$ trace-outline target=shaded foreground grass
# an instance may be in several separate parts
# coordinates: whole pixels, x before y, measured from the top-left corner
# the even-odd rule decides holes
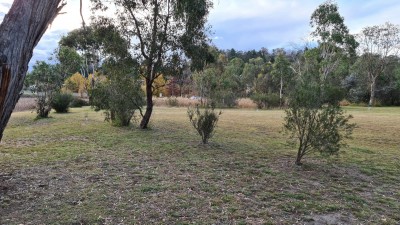
[[[294,166],[295,148],[287,145],[285,136],[281,132],[283,111],[223,110],[215,136],[207,146],[203,146],[190,125],[184,108],[167,108],[157,107],[149,130],[144,131],[136,128],[114,128],[103,122],[102,114],[94,112],[88,108],[74,109],[68,114],[51,114],[51,119],[33,120],[35,115],[28,112],[14,113],[0,145],[0,224],[210,224],[400,224],[400,108],[377,108],[369,111],[365,108],[347,108],[358,125],[350,144],[339,156],[325,160],[316,155],[305,158],[305,165],[301,167]]]

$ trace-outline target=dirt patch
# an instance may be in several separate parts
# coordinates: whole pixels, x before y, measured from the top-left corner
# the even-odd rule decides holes
[[[3,196],[13,187],[8,184],[8,179],[9,181],[12,177],[12,175],[10,174],[0,174],[0,201],[2,200],[2,196]]]
[[[3,141],[2,141],[1,145],[18,148],[28,147],[32,147],[41,144],[45,143],[62,142],[80,142],[84,143],[89,141],[87,137],[77,136],[67,136],[69,137],[64,137],[56,139],[57,138],[47,137],[43,137],[25,138],[11,139]]]
[[[357,221],[355,221],[353,216],[351,215],[343,215],[339,213],[334,213],[330,214],[324,214],[312,216],[310,219],[310,222],[308,222],[305,224],[312,225],[336,225],[353,224]]]

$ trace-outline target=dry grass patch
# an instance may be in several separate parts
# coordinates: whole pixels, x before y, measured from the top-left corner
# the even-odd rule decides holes
[[[165,97],[161,98],[153,98],[154,104],[155,106],[162,107],[185,107],[194,106],[199,104],[202,102],[198,99],[192,99],[184,97]],[[247,98],[241,98],[236,101],[236,108],[243,109],[257,109],[257,106],[251,99]],[[204,99],[202,100],[205,102],[208,100]]]
[[[35,98],[31,97],[21,97],[16,105],[14,109],[14,112],[26,111],[30,110],[34,110],[36,105],[36,103]]]
[[[240,108],[257,109],[257,104],[252,101],[251,99],[247,98],[241,98],[237,100],[237,107]]]
[[[162,107],[185,107],[194,106],[199,104],[202,102],[199,100],[186,98],[184,97],[165,97],[161,98],[153,98],[154,104],[155,106]]]

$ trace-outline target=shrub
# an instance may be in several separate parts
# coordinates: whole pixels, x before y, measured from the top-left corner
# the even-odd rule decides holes
[[[302,78],[305,80],[299,80],[289,95],[289,105],[285,112],[286,113],[284,127],[290,134],[291,138],[293,138],[298,145],[298,149],[296,161],[296,165],[301,165],[301,159],[306,155],[313,152],[319,152],[323,155],[327,156],[337,154],[340,148],[345,146],[344,139],[349,138],[356,124],[349,123],[352,115],[345,115],[339,104],[338,98],[334,95],[326,94],[326,90],[333,90],[328,87],[329,84],[322,85],[317,82],[312,82],[312,78],[318,77],[313,74],[306,74]]]
[[[76,73],[72,75],[72,76],[65,80],[64,84],[66,88],[67,89],[71,91],[76,93],[80,93],[81,95],[85,92],[86,92],[87,83],[88,83],[87,79],[84,77],[79,73]]]
[[[114,74],[113,79],[97,83],[95,88],[91,90],[90,103],[93,108],[97,111],[101,110],[105,110],[105,120],[110,121],[112,125],[120,127],[123,126],[129,126],[131,120],[136,110],[140,111],[145,102],[144,101],[144,94],[140,88],[140,83],[129,75],[121,74]]]
[[[179,102],[177,98],[175,97],[176,98],[172,97],[169,97],[167,100],[167,105],[171,107],[177,107],[179,106]]]
[[[279,95],[275,94],[256,93],[249,97],[256,104],[258,109],[263,109],[261,108],[267,107],[265,108],[279,107],[280,103],[280,100]]]
[[[59,90],[61,82],[61,78],[57,72],[57,69],[55,65],[51,65],[43,61],[37,61],[33,67],[33,71],[29,74],[28,83],[33,83],[35,88],[33,89],[36,100],[36,106],[37,118],[47,118],[51,110],[51,105],[53,97],[57,90]]]
[[[200,110],[198,105],[194,108],[188,108],[188,116],[191,123],[201,137],[202,138],[202,142],[203,144],[207,144],[209,139],[213,136],[215,127],[216,127],[219,117],[220,114],[221,116],[221,112],[217,113],[215,112],[213,107],[211,108],[207,107],[203,110]]]
[[[36,107],[37,119],[44,118],[48,118],[48,116],[51,110],[51,107],[49,103],[49,98],[43,95],[38,95],[36,101]]]
[[[222,102],[222,106],[225,107],[232,108],[236,106],[237,102],[236,103],[237,99],[236,93],[230,92],[226,92],[228,93],[223,93],[221,100]]]
[[[301,160],[303,156],[312,152],[317,151],[326,156],[337,154],[341,147],[346,146],[342,139],[348,138],[351,134],[355,124],[350,124],[349,121],[352,117],[351,115],[347,116],[344,115],[344,111],[338,106],[332,105],[329,105],[318,108],[294,107],[290,107],[286,110],[286,114],[284,128],[291,132],[291,137],[296,139],[299,144],[296,162],[297,165],[301,165]]]
[[[272,94],[267,94],[267,100],[266,98],[267,108],[276,108],[280,106],[280,99],[278,94],[276,94],[270,93]]]
[[[75,108],[79,108],[83,106],[87,106],[90,104],[85,100],[83,99],[78,97],[74,97],[70,104],[70,107]]]
[[[69,106],[73,99],[73,98],[72,94],[66,93],[56,93],[53,98],[51,102],[51,107],[58,113],[67,113],[69,109]]]
[[[265,107],[266,103],[266,94],[254,93],[256,94],[251,95],[250,98],[257,106],[258,109],[261,109]]]

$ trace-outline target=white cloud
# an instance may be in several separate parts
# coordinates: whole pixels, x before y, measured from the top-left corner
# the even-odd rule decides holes
[[[219,23],[231,20],[236,20],[254,18],[258,18],[261,20],[270,18],[274,21],[262,21],[269,23],[275,22],[279,22],[283,20],[298,18],[304,18],[305,15],[310,15],[309,11],[315,6],[319,4],[314,1],[305,1],[301,3],[299,1],[289,0],[282,0],[278,1],[274,0],[245,0],[247,1],[239,0],[214,0],[214,7],[210,14],[210,21]]]
[[[4,13],[4,14],[8,12],[9,7],[5,6],[7,5],[0,4],[0,13]]]
[[[79,0],[68,0],[67,3],[61,11],[63,14],[58,15],[49,28],[48,31],[66,30],[69,31],[76,29],[82,26],[82,20],[80,14],[80,4]],[[88,23],[91,15],[90,6],[90,1],[86,0],[87,1],[83,1],[83,14],[85,22]]]
[[[0,21],[2,21],[5,14],[8,13],[9,10],[11,6],[12,2],[12,0],[0,0]]]
[[[270,48],[281,47],[287,43],[298,42],[303,42],[309,39],[309,35],[311,30],[309,23],[312,12],[326,0],[310,0],[306,1],[294,0],[229,0],[214,0],[214,8],[211,12],[209,21],[216,36],[224,36],[225,40],[214,40],[217,46],[224,48],[237,48],[243,50],[264,47]],[[400,17],[397,16],[400,11],[400,2],[397,0],[354,0],[350,1],[346,0],[337,0],[340,14],[345,18],[345,24],[348,26],[351,33],[359,33],[363,27],[380,24],[389,21],[396,24],[400,24]]]
[[[82,20],[80,14],[80,0],[66,0],[67,4],[62,8],[62,14],[58,15],[51,25],[49,27],[47,32],[57,31],[61,30],[68,31],[79,28],[82,24]],[[90,1],[84,0],[83,3],[83,14],[85,22],[88,23],[91,15],[90,6]],[[13,0],[0,0],[0,13],[7,13],[12,4]],[[1,21],[4,18],[0,18]]]

